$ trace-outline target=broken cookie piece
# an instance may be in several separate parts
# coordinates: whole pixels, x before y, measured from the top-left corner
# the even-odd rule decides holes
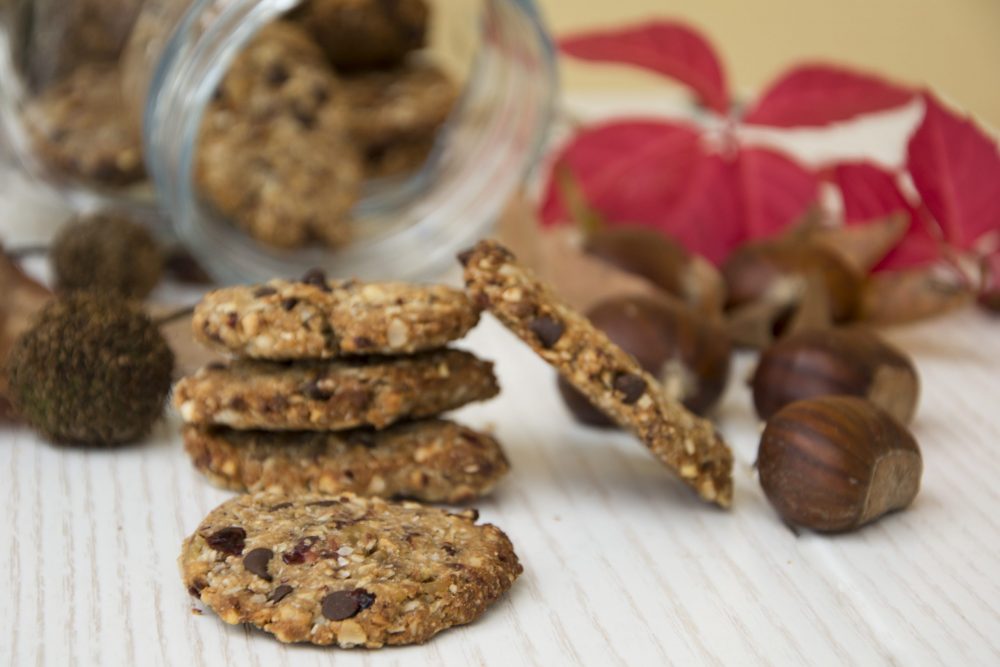
[[[528,269],[521,265],[510,251],[495,241],[484,241],[460,256],[465,268],[465,279],[471,297],[476,304],[487,309],[553,367],[578,390],[622,427],[635,433],[652,452],[705,500],[727,508],[732,502],[732,454],[711,423],[690,413],[682,404],[667,397],[662,387],[637,362],[582,316],[568,307]]]

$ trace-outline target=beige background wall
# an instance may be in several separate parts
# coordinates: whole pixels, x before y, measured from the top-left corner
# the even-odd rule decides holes
[[[871,69],[912,84],[930,84],[998,129],[1000,124],[1000,0],[690,0],[539,0],[554,30],[558,33],[583,28],[613,25],[650,16],[676,17],[701,28],[722,53],[734,90],[746,92],[757,90],[793,61],[804,58],[832,59]],[[622,69],[566,63],[563,74],[570,90],[617,89],[633,90],[660,84],[654,77],[624,74]]]

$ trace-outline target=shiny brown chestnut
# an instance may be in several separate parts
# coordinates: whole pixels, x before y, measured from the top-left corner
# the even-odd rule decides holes
[[[591,321],[613,341],[636,358],[644,369],[660,380],[669,393],[682,401],[692,411],[703,414],[717,403],[728,382],[731,350],[729,341],[721,327],[688,308],[664,297],[636,296],[622,296],[603,301],[586,313]],[[614,424],[569,384],[560,380],[559,389],[567,405],[579,421],[593,426],[610,427]]]
[[[848,322],[856,315],[864,279],[849,263],[834,251],[819,243],[784,239],[749,244],[734,252],[721,267],[727,291],[727,310],[733,310],[767,299],[774,290],[781,289],[783,282],[816,275],[824,287],[833,323]]]
[[[809,330],[793,334],[775,343],[762,354],[752,380],[753,399],[758,415],[766,420],[786,405],[797,400],[826,395],[852,395],[869,399],[904,424],[910,423],[914,415],[919,395],[919,378],[914,365],[907,355],[883,340],[873,331],[862,328]]]
[[[887,413],[865,399],[843,396],[826,396],[792,403],[781,410],[768,422],[761,439],[757,463],[760,483],[771,504],[786,522],[824,532],[845,532],[861,527],[892,511],[908,507],[918,493],[922,471],[922,459],[918,445],[908,430]]]
[[[610,264],[621,270],[644,278],[663,291],[701,312],[714,316],[722,311],[725,301],[725,293],[723,281],[716,268],[703,258],[690,252],[679,243],[654,230],[633,226],[618,226],[597,228],[586,235],[583,246],[585,252]]]

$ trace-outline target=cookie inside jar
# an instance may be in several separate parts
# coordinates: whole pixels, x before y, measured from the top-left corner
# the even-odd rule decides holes
[[[441,9],[424,0],[308,0],[256,33],[230,64],[205,111],[194,156],[194,188],[204,208],[222,224],[238,230],[264,249],[339,248],[390,230],[393,222],[385,210],[386,199],[405,200],[407,188],[419,188],[420,177],[441,147],[444,129],[460,98],[461,72],[432,47],[433,24]]]
[[[22,0],[7,7],[6,28],[15,73],[5,73],[4,95],[20,112],[12,124],[8,118],[8,132],[14,128],[12,143],[20,141],[29,148],[20,151],[23,157],[29,154],[33,168],[59,183],[78,183],[99,189],[116,190],[133,187],[146,181],[140,134],[127,115],[122,113],[123,96],[120,60],[144,0]]]

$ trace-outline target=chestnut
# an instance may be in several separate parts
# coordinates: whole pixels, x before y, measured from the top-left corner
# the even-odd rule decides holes
[[[633,226],[600,227],[589,232],[584,239],[583,248],[585,252],[612,265],[621,270],[644,278],[663,291],[701,312],[714,316],[722,311],[725,299],[723,281],[716,268],[703,258],[690,252],[680,244],[661,233],[651,229]]]
[[[670,394],[680,400],[692,411],[703,414],[715,405],[726,387],[729,374],[731,346],[721,327],[683,305],[663,297],[631,295],[611,298],[600,303],[586,313],[592,323],[614,342],[636,358],[644,369],[660,380]],[[613,423],[572,386],[560,379],[559,389],[568,407],[579,421],[595,426],[612,427]]]
[[[727,291],[726,309],[731,311],[764,300],[784,282],[791,280],[804,280],[810,275],[818,277],[828,301],[832,322],[841,323],[853,320],[858,308],[864,277],[835,251],[820,243],[806,240],[789,240],[784,239],[747,244],[733,253],[721,268]],[[779,334],[787,322],[777,321],[773,323]],[[790,319],[792,312],[782,313],[784,321]]]
[[[916,441],[904,426],[887,413],[865,399],[847,396],[827,396],[795,402],[785,407],[769,420],[761,438],[757,463],[760,483],[769,501],[786,522],[824,532],[840,532],[852,530],[871,522],[889,512],[907,507],[918,493],[922,471],[922,457]]]
[[[797,400],[826,395],[852,395],[869,399],[905,425],[913,419],[919,395],[919,377],[912,361],[901,351],[884,341],[873,331],[863,328],[810,330],[793,334],[775,343],[762,354],[751,382],[755,407],[759,416],[766,420],[786,405]]]

